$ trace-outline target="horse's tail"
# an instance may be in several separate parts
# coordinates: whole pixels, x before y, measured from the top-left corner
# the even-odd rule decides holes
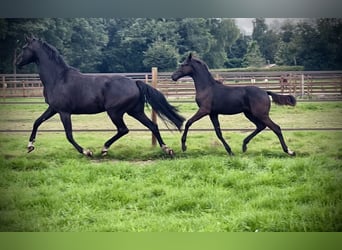
[[[173,106],[169,103],[168,102],[165,97],[161,92],[142,81],[138,80],[137,79],[136,83],[140,91],[145,102],[149,103],[152,107],[153,109],[163,120],[176,126],[180,132],[185,118],[178,114],[178,112],[177,108]]]
[[[294,96],[290,95],[280,95],[270,91],[267,91],[267,94],[271,96],[274,103],[281,105],[286,105],[295,106],[296,104],[296,98]]]

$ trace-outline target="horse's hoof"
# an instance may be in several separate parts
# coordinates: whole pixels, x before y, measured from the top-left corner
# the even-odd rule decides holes
[[[242,147],[242,151],[244,154],[247,150],[247,147],[248,146],[244,145]]]
[[[87,150],[83,150],[83,154],[86,156],[91,157],[93,156],[93,152],[88,149]]]
[[[174,152],[171,148],[169,152],[170,153],[168,153],[171,158],[174,158]]]
[[[172,158],[173,158],[174,154],[174,153],[173,149],[172,149],[165,145],[163,145],[162,148],[162,150]]]
[[[108,148],[104,146],[101,152],[101,154],[102,156],[106,156],[108,153]]]
[[[288,147],[288,150],[287,151],[288,155],[292,156],[296,156],[296,154],[293,150],[292,152]]]
[[[293,157],[297,156],[295,155],[297,154],[293,151],[287,153],[289,154],[289,155]]]
[[[36,148],[32,145],[30,146],[28,146],[27,149],[28,150],[27,153],[33,152],[32,151]]]
[[[182,145],[182,150],[184,153],[187,149],[187,146],[186,145]]]

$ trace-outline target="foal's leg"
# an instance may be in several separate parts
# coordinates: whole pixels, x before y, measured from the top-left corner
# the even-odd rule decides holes
[[[56,114],[56,111],[54,110],[50,107],[48,107],[46,111],[34,122],[32,131],[29,140],[28,147],[28,153],[34,150],[34,148],[35,148],[33,143],[35,142],[36,135],[38,128],[42,123],[50,118]]]
[[[186,151],[187,147],[186,146],[186,141],[188,130],[193,123],[200,119],[209,114],[210,113],[204,110],[200,109],[186,122],[186,123],[184,131],[182,137],[181,142],[182,140],[182,150],[185,151]]]
[[[255,131],[254,131],[244,139],[242,149],[243,152],[246,152],[247,148],[247,145],[253,137],[254,137],[259,133],[266,128],[266,125],[256,117],[250,113],[246,112],[244,113],[247,118],[256,125],[256,127]]]
[[[266,126],[270,128],[278,137],[284,152],[290,155],[291,156],[295,156],[295,152],[291,151],[287,146],[284,140],[281,130],[281,128],[270,119],[268,115],[266,118],[265,116],[262,120]]]
[[[231,150],[230,146],[228,144],[224,139],[222,135],[221,128],[220,130],[220,125],[219,121],[218,116],[217,114],[210,114],[210,118],[214,127],[217,137],[218,137],[224,146],[226,150],[229,155],[234,155],[232,151]]]
[[[113,143],[120,138],[125,135],[128,134],[129,130],[123,120],[123,114],[119,114],[114,111],[107,111],[108,114],[112,121],[115,125],[117,128],[117,132],[115,135],[105,142],[104,146],[101,153],[102,153],[102,157],[103,156],[107,155],[108,151],[108,150]]]
[[[164,152],[172,157],[173,157],[174,153],[173,149],[170,148],[166,145],[161,137],[157,124],[156,124],[149,119],[144,112],[137,112],[135,113],[129,113],[129,115],[130,115],[139,121],[145,126],[150,129],[153,134],[156,138],[160,146]]]
[[[63,124],[65,130],[66,136],[69,142],[76,148],[78,152],[87,156],[92,156],[93,154],[90,150],[86,150],[76,143],[73,137],[72,132],[71,114],[62,112],[61,114],[60,112],[60,117]]]

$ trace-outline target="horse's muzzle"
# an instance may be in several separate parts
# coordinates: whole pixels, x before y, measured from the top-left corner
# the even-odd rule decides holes
[[[178,73],[177,71],[175,72],[171,75],[171,77],[173,81],[177,81],[180,77],[179,71]]]
[[[17,67],[17,68],[21,69],[24,65],[23,61],[22,54],[19,54],[16,58],[15,63]]]

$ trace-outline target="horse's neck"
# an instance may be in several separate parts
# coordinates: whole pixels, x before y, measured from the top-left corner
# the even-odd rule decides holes
[[[215,80],[210,73],[206,69],[204,72],[204,70],[195,73],[192,78],[193,78],[196,90],[197,91],[205,90],[206,89],[212,87],[212,86],[215,81]]]
[[[65,70],[63,67],[52,60],[49,59],[47,55],[43,56],[45,55],[39,57],[38,67],[39,69],[39,75],[41,80],[46,88],[52,87],[56,82],[57,79],[60,78]]]

